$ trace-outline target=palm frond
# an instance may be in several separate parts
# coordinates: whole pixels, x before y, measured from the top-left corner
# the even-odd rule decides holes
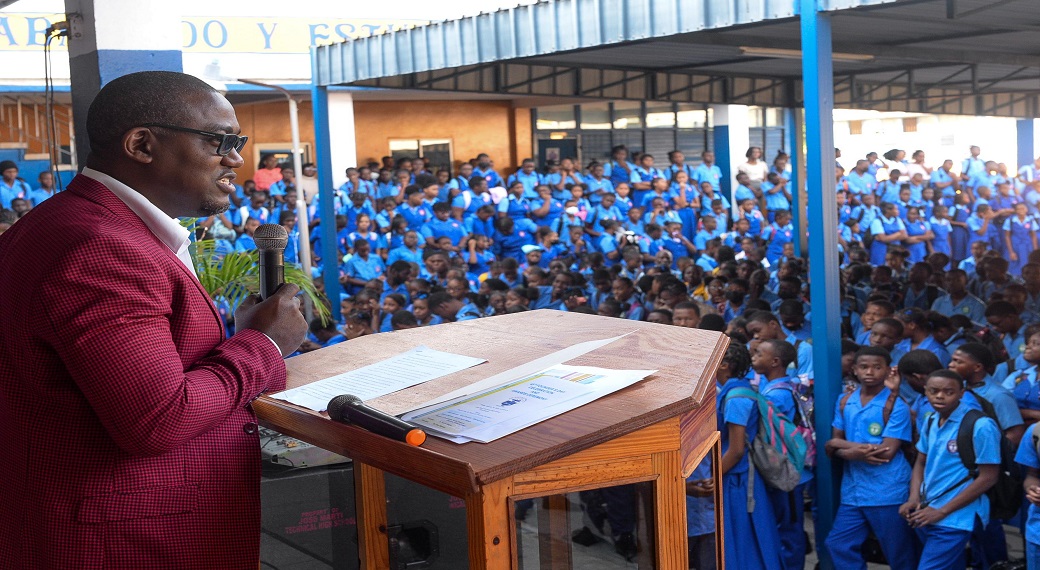
[[[220,250],[216,240],[198,240],[193,242],[190,249],[192,257],[195,262],[198,276],[203,287],[215,302],[226,301],[232,312],[247,296],[259,292],[259,255],[257,251],[245,252],[240,251],[226,252]],[[285,281],[299,286],[301,290],[311,301],[316,315],[327,323],[331,316],[330,311],[315,288],[311,276],[297,265],[287,264],[284,269]]]

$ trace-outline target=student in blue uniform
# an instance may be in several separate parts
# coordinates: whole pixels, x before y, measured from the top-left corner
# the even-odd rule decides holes
[[[755,400],[730,394],[736,388],[753,389],[746,377],[752,360],[748,351],[741,343],[731,342],[716,373],[717,388],[716,395],[718,429],[721,436],[723,481],[724,537],[741,537],[740,541],[732,539],[725,540],[725,560],[727,568],[733,570],[779,570],[783,568],[779,538],[773,511],[763,479],[759,476],[751,476],[747,442],[755,440],[761,421]]]
[[[1040,458],[1038,454],[1036,442],[1040,437],[1040,433],[1037,429],[1037,424],[1033,424],[1027,431],[1019,446],[1014,460],[1025,468],[1025,477],[1023,485],[1025,489],[1025,496],[1028,506],[1024,537],[1025,541],[1025,557],[1028,570],[1040,570]]]
[[[1030,253],[1038,248],[1036,230],[1037,223],[1036,219],[1028,215],[1028,210],[1025,202],[1019,202],[1014,205],[1015,213],[1004,221],[1003,227],[1005,246],[1010,262],[1009,273],[1013,275],[1020,275],[1022,266],[1027,262]]]
[[[783,340],[770,339],[760,341],[752,353],[752,369],[764,379],[759,386],[760,393],[771,402],[776,410],[792,421],[797,421],[798,405],[793,392],[798,389],[799,379],[788,376],[788,367],[797,361],[797,352],[792,344]],[[779,530],[782,554],[785,568],[803,568],[807,548],[804,529],[804,493],[806,484],[812,477],[807,471],[802,480],[794,490],[787,492],[771,488],[767,490],[776,517],[775,522]]]
[[[780,259],[783,254],[783,248],[785,244],[794,242],[794,231],[791,222],[791,212],[783,210],[776,213],[774,221],[772,222],[763,229],[762,238],[768,242],[766,253],[766,259],[770,264],[774,264]]]
[[[860,386],[851,393],[841,397],[836,405],[832,429],[832,438],[825,444],[828,456],[843,460],[843,474],[841,482],[841,499],[832,529],[825,543],[836,569],[866,569],[866,564],[860,548],[871,531],[876,535],[891,569],[913,570],[916,566],[916,545],[906,521],[899,514],[899,507],[907,501],[911,469],[901,448],[912,441],[912,430],[909,407],[884,384],[890,372],[891,359],[888,351],[881,348],[865,347],[856,352],[853,369]]]
[[[925,394],[934,410],[926,419],[917,446],[918,454],[913,471],[908,500],[900,509],[900,513],[916,531],[923,544],[918,570],[946,570],[965,567],[965,548],[977,523],[986,524],[989,518],[989,500],[983,493],[996,483],[1000,460],[1000,435],[996,422],[985,416],[975,422],[972,439],[978,474],[974,477],[961,461],[957,440],[960,427],[968,408],[960,403],[964,393],[964,379],[950,370],[940,370],[931,374],[926,381]]]
[[[873,220],[869,228],[873,240],[870,246],[870,264],[877,266],[884,265],[886,256],[889,246],[899,246],[907,236],[906,227],[898,215],[898,208],[892,203],[884,202],[881,207],[882,215]]]
[[[896,317],[903,325],[903,339],[895,348],[903,354],[916,349],[927,350],[936,353],[944,367],[950,363],[950,356],[945,347],[937,341],[932,333],[932,325],[925,311],[917,308],[910,308],[897,312]]]
[[[935,236],[929,223],[922,218],[919,208],[911,206],[907,209],[907,213],[904,225],[907,233],[907,237],[904,241],[906,248],[910,254],[908,259],[910,263],[923,262],[929,251],[929,245]]]
[[[435,218],[423,225],[420,231],[428,247],[436,247],[436,240],[443,236],[451,239],[452,245],[457,252],[463,239],[466,235],[466,231],[461,221],[451,218],[452,206],[445,202],[437,202],[433,208]]]
[[[1006,376],[1002,383],[1003,387],[1011,391],[1024,421],[1031,423],[1040,421],[1040,381],[1038,381],[1038,364],[1040,364],[1040,329],[1033,329],[1028,336],[1028,341],[1024,348],[1023,357],[1028,366],[1020,368]]]

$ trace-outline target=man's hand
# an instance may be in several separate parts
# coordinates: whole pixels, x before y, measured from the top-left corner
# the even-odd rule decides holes
[[[285,283],[277,291],[266,300],[260,301],[258,295],[252,295],[246,298],[235,312],[235,321],[239,330],[252,329],[264,333],[277,345],[283,357],[292,353],[302,344],[307,332],[308,324],[300,311],[300,300],[296,295],[300,290],[297,285]]]

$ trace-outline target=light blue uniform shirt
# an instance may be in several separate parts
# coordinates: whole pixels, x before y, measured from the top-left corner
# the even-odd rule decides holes
[[[935,353],[943,367],[948,366],[951,359],[950,355],[942,344],[935,340],[933,336],[929,334],[915,349],[926,350]],[[911,339],[904,339],[897,344],[895,348],[904,354],[914,349]]]
[[[714,502],[711,497],[694,497],[686,494],[686,503],[688,536],[698,536],[715,533],[715,521]],[[692,481],[712,478],[711,456],[707,455],[686,480]]]
[[[1040,469],[1040,462],[1033,439],[1036,433],[1037,424],[1033,424],[1026,432],[1019,445],[1015,458],[1016,462],[1028,468],[1035,468]],[[1028,509],[1028,515],[1025,526],[1025,537],[1027,541],[1033,544],[1040,544],[1040,508],[1030,503]]]
[[[1023,424],[1023,419],[1013,394],[1007,389],[1002,386],[991,376],[987,376],[982,385],[970,388],[974,393],[987,401],[993,406],[1000,429],[1004,431]]]
[[[929,506],[937,509],[947,504],[971,483],[968,470],[961,461],[957,446],[957,435],[962,419],[970,408],[960,404],[943,425],[939,425],[938,416],[933,413],[926,421],[917,445],[917,450],[927,456],[921,495],[923,501],[929,501]],[[976,421],[973,432],[973,443],[977,465],[1000,465],[1000,435],[997,425],[992,419],[984,417]],[[983,494],[966,506],[954,512],[935,524],[942,527],[971,532],[974,528],[976,516],[986,525],[989,518],[989,499]]]
[[[841,398],[836,404],[832,428],[844,431],[845,440],[856,443],[881,444],[884,438],[892,438],[912,442],[912,434],[909,407],[897,397],[886,424],[884,420],[884,407],[891,391],[885,387],[864,406],[861,402],[861,391],[858,387],[847,400],[843,412],[841,408]],[[902,505],[908,498],[911,468],[902,452],[897,452],[889,463],[872,465],[862,461],[845,461],[841,486],[841,503],[859,507]]]
[[[958,302],[954,303],[950,295],[945,295],[938,298],[933,302],[931,309],[948,317],[957,314],[962,314],[970,318],[974,323],[981,324],[986,323],[985,316],[985,304],[976,297],[969,293],[962,299]]]

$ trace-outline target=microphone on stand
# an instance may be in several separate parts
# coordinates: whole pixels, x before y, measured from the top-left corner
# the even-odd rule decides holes
[[[335,397],[329,402],[327,410],[331,419],[345,423],[352,424],[382,436],[407,443],[414,446],[419,446],[426,441],[426,433],[414,425],[405,421],[363,404],[359,398],[353,395],[341,395]]]
[[[277,290],[284,282],[284,251],[288,243],[288,235],[286,230],[283,226],[276,224],[262,224],[255,230],[253,238],[259,253],[259,275],[261,300],[265,300]]]

